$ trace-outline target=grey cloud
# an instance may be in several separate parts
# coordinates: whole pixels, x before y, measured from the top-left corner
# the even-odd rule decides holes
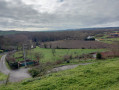
[[[119,1],[117,0],[57,0],[59,3],[62,2],[64,3],[52,13],[44,12],[42,13],[35,9],[34,9],[32,5],[27,5],[20,0],[12,0],[10,1],[0,0],[0,27],[7,27],[11,28],[15,27],[20,28],[33,28],[47,28],[58,29],[75,28],[79,28],[97,26],[101,26],[108,25],[108,26],[118,25],[119,18],[119,14],[118,9]]]

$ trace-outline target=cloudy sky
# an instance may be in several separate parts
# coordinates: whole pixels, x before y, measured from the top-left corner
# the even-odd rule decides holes
[[[47,30],[59,30],[76,28],[80,28],[99,27],[115,27],[119,26],[119,0],[0,0],[0,30],[32,30],[36,31]]]

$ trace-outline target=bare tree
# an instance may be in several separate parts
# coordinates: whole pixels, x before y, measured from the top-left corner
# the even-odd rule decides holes
[[[56,52],[54,48],[53,47],[52,52],[52,53],[54,57]]]
[[[40,58],[43,58],[43,55],[40,51],[40,53],[35,53],[35,57],[38,63],[40,63],[38,62],[42,59]]]

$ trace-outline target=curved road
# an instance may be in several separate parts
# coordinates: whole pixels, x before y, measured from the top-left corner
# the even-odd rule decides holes
[[[5,61],[6,55],[4,55],[1,57],[0,64],[0,71],[5,74],[7,75],[10,74],[9,81],[12,82],[18,82],[27,78],[30,78],[31,77],[28,73],[27,71],[29,70],[27,68],[23,68],[16,70],[9,70],[6,65]]]

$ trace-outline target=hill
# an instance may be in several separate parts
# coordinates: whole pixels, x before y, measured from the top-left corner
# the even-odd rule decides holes
[[[57,73],[50,74],[46,76],[39,78],[31,79],[27,80],[17,83],[10,84],[7,86],[2,85],[0,88],[0,90],[15,90],[17,87],[20,90],[39,90],[88,90],[110,90],[108,89],[114,90],[118,90],[119,88],[119,60],[118,60],[119,58],[113,58],[115,59],[110,59],[103,61],[97,61],[97,62],[90,65],[83,66],[79,66],[76,68],[70,70],[62,71],[61,71]]]
[[[0,30],[0,36],[3,35],[3,36],[6,35],[11,35],[21,33],[24,31],[16,31],[12,30],[8,31],[4,31]]]

